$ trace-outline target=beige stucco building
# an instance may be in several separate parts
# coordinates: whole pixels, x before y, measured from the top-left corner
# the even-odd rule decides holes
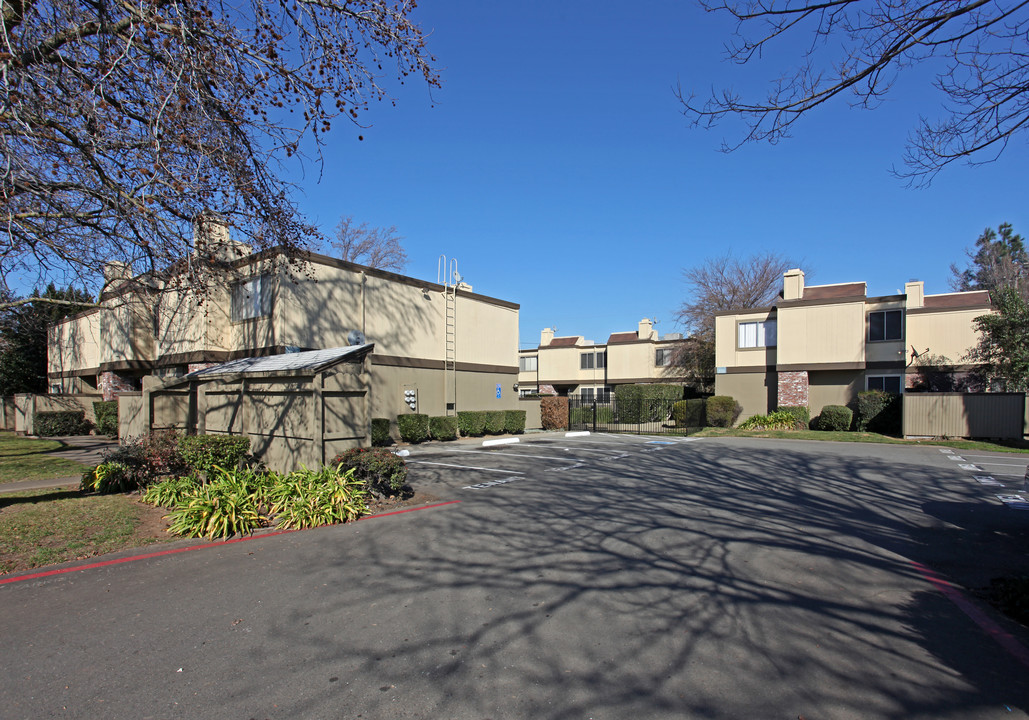
[[[789,405],[808,406],[813,417],[829,404],[852,405],[859,391],[876,388],[899,393],[915,385],[919,370],[918,357],[946,358],[948,363],[935,370],[960,374],[969,369],[962,358],[978,342],[973,319],[992,311],[988,292],[982,291],[925,295],[922,281],[906,282],[904,294],[868,298],[864,282],[805,286],[803,271],[791,270],[784,274],[783,295],[773,307],[722,312],[716,316],[716,394],[733,396],[743,407],[741,419]]]
[[[521,396],[544,392],[556,392],[561,395],[576,395],[588,399],[604,399],[610,395],[616,385],[640,383],[673,383],[680,382],[672,367],[672,354],[676,347],[683,342],[681,334],[672,334],[660,337],[653,327],[653,321],[643,318],[636,331],[612,333],[604,344],[593,343],[580,336],[555,337],[553,329],[545,328],[541,333],[539,347],[519,351],[518,389]]]
[[[124,267],[110,267],[111,291],[104,294],[100,308],[67,319],[50,328],[48,373],[52,392],[75,393],[95,392],[111,398],[122,392],[141,390],[141,379],[150,374],[167,381],[201,368],[239,358],[355,345],[355,330],[375,346],[369,361],[373,417],[392,417],[412,410],[407,401],[413,397],[416,411],[434,416],[465,410],[517,409],[517,347],[519,304],[474,293],[467,284],[434,283],[308,253],[302,267],[291,266],[277,249],[250,254],[240,245],[243,256],[226,263],[208,284],[206,295],[145,278],[130,278]]]

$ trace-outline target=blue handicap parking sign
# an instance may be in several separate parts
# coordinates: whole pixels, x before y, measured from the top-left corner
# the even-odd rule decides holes
[[[497,399],[501,399],[501,384],[497,382],[496,387],[496,397]]]

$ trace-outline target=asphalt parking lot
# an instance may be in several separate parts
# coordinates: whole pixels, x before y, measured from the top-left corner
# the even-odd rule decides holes
[[[440,499],[434,506],[339,527],[262,537],[0,585],[0,716],[14,718],[756,718],[996,718],[1027,717],[1028,631],[996,614],[968,591],[1001,574],[1028,573],[1029,512],[1018,504],[1025,455],[943,452],[939,448],[744,439],[678,439],[592,435],[539,437],[511,445],[419,446],[408,458],[413,485]]]

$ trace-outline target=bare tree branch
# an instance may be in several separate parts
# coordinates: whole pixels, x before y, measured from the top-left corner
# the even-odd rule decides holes
[[[352,216],[342,216],[336,228],[336,236],[331,245],[343,260],[376,268],[402,272],[409,261],[401,244],[403,237],[398,235],[396,227],[382,228],[370,228],[367,223],[355,224]]]
[[[742,65],[755,60],[776,43],[807,33],[812,40],[792,70],[771,83],[764,100],[745,101],[732,91],[714,92],[706,102],[698,102],[694,94],[677,89],[685,114],[696,125],[711,127],[730,115],[743,119],[748,129],[740,141],[722,145],[727,152],[753,141],[777,142],[789,136],[796,121],[822,104],[842,95],[850,96],[852,105],[873,109],[890,90],[898,74],[908,67],[936,58],[944,65],[934,81],[946,102],[941,105],[942,117],[934,121],[923,119],[910,137],[904,159],[907,169],[894,173],[917,184],[928,184],[939,171],[957,159],[974,164],[993,161],[1029,123],[1029,61],[1025,40],[1029,27],[1029,0],[971,0],[918,2],[914,0],[836,0],[832,2],[795,2],[791,0],[728,0],[724,2],[702,2],[708,12],[728,12],[738,20],[735,42],[727,48],[729,59]]]

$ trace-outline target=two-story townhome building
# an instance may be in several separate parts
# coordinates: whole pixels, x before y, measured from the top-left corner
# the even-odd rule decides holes
[[[918,357],[946,358],[948,363],[937,370],[959,374],[971,368],[961,365],[967,352],[978,343],[973,319],[991,311],[989,292],[981,291],[925,295],[923,281],[907,282],[903,294],[867,297],[865,282],[805,286],[804,273],[796,268],[785,273],[782,296],[773,307],[726,311],[716,315],[716,394],[733,396],[743,407],[742,419],[755,414],[764,414],[780,406],[806,406],[816,416],[826,404],[852,405],[860,390],[877,389],[900,393],[915,385],[920,368]]]
[[[355,331],[375,347],[371,357],[372,415],[389,418],[413,409],[409,403],[413,392],[418,412],[440,416],[461,409],[516,409],[519,304],[474,293],[466,283],[434,283],[311,253],[299,271],[276,249],[251,254],[241,245],[240,256],[224,263],[225,272],[214,274],[204,294],[157,278],[134,278],[124,266],[109,267],[109,288],[98,308],[55,324],[49,334],[49,375],[52,392],[96,392],[111,400],[120,392],[139,390],[142,376],[153,375],[166,381],[217,364],[240,358],[354,345]]]
[[[650,318],[640,320],[637,331],[619,332],[610,335],[606,343],[600,344],[585,340],[583,336],[556,337],[553,328],[542,329],[539,347],[519,350],[518,393],[523,396],[540,392],[579,396],[586,399],[606,400],[618,384],[681,382],[671,366],[673,350],[683,342],[681,334],[658,335]]]

